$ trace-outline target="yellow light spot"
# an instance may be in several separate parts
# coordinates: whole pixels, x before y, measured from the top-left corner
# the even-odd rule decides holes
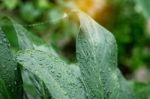
[[[93,17],[97,14],[95,13],[102,12],[100,11],[104,8],[106,1],[106,0],[76,0],[75,2],[76,6],[87,13],[91,16]]]

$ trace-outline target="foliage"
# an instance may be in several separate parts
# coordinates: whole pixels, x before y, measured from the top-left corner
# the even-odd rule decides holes
[[[147,20],[142,14],[141,10],[144,11],[144,15],[147,15],[146,10],[148,6],[148,0],[142,2],[142,0],[105,0],[103,1],[107,1],[107,5],[103,8],[102,12],[95,12],[97,16],[96,16],[95,20],[101,24],[106,28],[112,32],[117,40],[117,42],[119,49],[118,51],[119,55],[119,66],[121,70],[124,74],[128,76],[129,75],[137,69],[143,66],[147,66],[149,68],[150,64],[149,60],[150,56],[149,51],[149,45],[150,41],[149,37],[149,33],[146,32],[147,28],[146,26]],[[63,13],[68,11],[67,10],[74,6],[74,4],[70,3],[70,1],[72,2],[76,2],[76,0],[31,0],[33,1],[27,0],[11,0],[12,4],[9,0],[2,0],[0,5],[0,9],[1,13],[0,14],[8,15],[12,17],[13,16],[28,29],[32,32],[38,36],[42,37],[45,41],[52,44],[63,57],[72,62],[76,62],[75,55],[75,38],[76,34],[74,33],[78,31],[78,30],[75,25],[70,22],[67,18],[61,19],[63,17]],[[85,1],[85,7],[88,2]],[[92,0],[88,0],[89,2]],[[70,28],[67,27],[69,26]]]
[[[6,90],[10,90],[8,94],[9,97],[9,95],[13,97],[11,98],[15,98],[19,99],[21,94],[20,94],[21,92],[20,88],[21,83],[18,82],[21,82],[20,74],[16,73],[20,70],[17,70],[17,63],[14,59],[11,53],[9,48],[10,44],[9,44],[7,39],[6,39],[5,35],[2,31],[1,29],[0,32],[0,54],[1,52],[0,56],[2,59],[0,61],[0,79],[3,87],[9,88]],[[20,91],[19,93],[18,91],[19,91]]]
[[[1,78],[0,83],[0,96],[10,99],[54,99],[80,99],[78,98],[87,99],[92,99],[90,98],[99,99],[99,98],[106,99],[118,99],[122,98],[127,99],[132,99],[136,98],[133,88],[134,88],[133,84],[130,84],[122,75],[117,67],[117,47],[115,39],[111,33],[104,28],[98,24],[92,19],[85,14],[79,11],[73,13],[73,15],[79,17],[79,22],[78,27],[80,24],[80,31],[76,40],[77,42],[76,44],[77,64],[70,65],[59,56],[53,49],[51,45],[45,45],[42,41],[40,44],[31,38],[41,39],[33,35],[29,37],[30,33],[22,26],[10,18],[4,17],[1,20],[1,30],[0,35],[1,39],[0,47],[1,51],[0,58],[1,56],[0,66],[1,70],[0,75]],[[14,38],[9,38],[12,33]],[[142,91],[141,93],[137,95],[143,95]],[[12,39],[16,39],[14,43]],[[8,46],[10,43],[10,47]],[[23,84],[22,82],[23,77]]]
[[[92,98],[101,99],[118,99],[122,98],[127,99],[133,99],[133,94],[128,84],[124,78],[122,76],[117,68],[117,47],[116,42],[112,34],[96,23],[91,19],[87,17],[87,16],[83,14],[79,14],[80,21],[81,25],[81,31],[78,35],[76,46],[77,53],[77,57],[81,71],[84,76],[83,77],[85,85],[87,88],[87,92],[91,93],[90,94],[89,98],[92,99]],[[125,94],[126,92],[126,96]]]
[[[74,3],[76,0],[23,0],[1,0],[0,3],[0,73],[0,99],[74,99],[115,99],[149,99],[150,85],[128,80],[126,78],[134,79],[133,75],[137,68],[144,66],[150,67],[150,52],[149,47],[150,41],[148,28],[147,24],[149,19],[149,0],[107,0],[107,5],[103,8],[102,12],[96,11],[94,19],[102,25],[100,25],[88,16],[80,11],[70,12],[70,8],[74,7]],[[109,31],[110,31],[114,34],[112,35]],[[118,50],[116,49],[118,44]],[[117,58],[117,53],[119,57]],[[90,9],[90,7],[86,9]]]

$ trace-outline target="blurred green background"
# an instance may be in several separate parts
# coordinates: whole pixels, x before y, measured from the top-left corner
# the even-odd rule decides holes
[[[0,16],[4,15],[9,16],[14,19],[21,24],[31,32],[40,37],[44,39],[47,43],[51,43],[56,50],[63,58],[69,62],[76,62],[75,55],[75,38],[77,33],[79,29],[76,25],[71,22],[69,18],[64,18],[64,13],[68,11],[69,9],[78,8],[84,11],[93,18],[99,23],[113,33],[116,38],[118,46],[118,65],[120,69],[127,79],[134,79],[143,82],[149,83],[150,81],[150,24],[150,20],[141,8],[140,4],[141,4],[140,0],[0,0]]]

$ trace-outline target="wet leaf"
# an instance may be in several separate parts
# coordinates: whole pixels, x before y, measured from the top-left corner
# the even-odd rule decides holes
[[[117,67],[117,47],[115,39],[112,34],[100,25],[98,24],[92,19],[82,12],[78,14],[80,20],[81,30],[77,38],[76,46],[77,60],[78,60],[82,75],[84,84],[85,84],[86,91],[89,95],[88,96],[89,99],[134,99],[133,96],[132,90],[129,85],[127,81],[125,80],[120,72]]]
[[[23,67],[31,72],[35,75],[41,80],[43,81],[51,94],[53,98],[58,99],[85,99],[85,96],[84,89],[81,83],[80,82],[79,78],[76,77],[71,71],[67,64],[57,57],[49,55],[47,53],[35,50],[26,50],[26,51],[19,53],[19,55],[17,57],[18,63],[22,65]]]
[[[22,97],[21,80],[19,75],[20,75],[17,71],[17,64],[13,57],[9,48],[9,46],[10,46],[5,34],[4,34],[2,30],[0,28],[0,79],[2,79],[3,80],[5,85],[6,85],[7,90],[9,90],[9,93],[10,97],[14,98],[14,99],[16,98],[17,99]],[[17,92],[20,91],[19,93]]]
[[[4,80],[0,79],[0,99],[11,99],[10,94],[9,96],[9,92],[5,84]]]
[[[11,46],[12,46],[19,49],[27,49],[31,48],[29,49],[33,48],[33,45],[31,41],[28,36],[29,34],[27,30],[21,25],[17,23],[13,20],[10,18],[6,17],[2,17],[1,20],[1,24],[0,24],[2,29],[5,33],[7,37],[11,44]]]
[[[49,54],[51,54],[55,56],[58,56],[54,49],[53,49],[51,45],[45,44],[45,42],[43,40],[31,33],[21,25],[16,22],[10,18],[6,17],[2,17],[1,20],[2,23],[0,25],[2,28],[2,29],[6,35],[8,39],[10,42],[11,46],[18,49],[18,50],[23,49],[34,49],[46,52]]]

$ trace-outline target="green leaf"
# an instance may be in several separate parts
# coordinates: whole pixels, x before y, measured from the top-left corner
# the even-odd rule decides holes
[[[60,57],[57,53],[52,47],[51,45],[43,45],[45,44],[41,45],[35,45],[34,43],[34,49],[45,52],[48,54],[52,55],[53,56]]]
[[[51,95],[50,94],[47,90],[44,83],[42,82],[44,81],[39,80],[37,76],[34,75],[34,74],[27,70],[23,69],[22,72],[23,81],[24,83],[23,82],[24,90],[26,97],[32,97],[34,99],[51,99]]]
[[[70,67],[68,67],[68,65],[57,57],[53,56],[41,51],[33,50],[27,50],[23,52],[22,53],[21,51],[17,57],[18,63],[22,65],[23,67],[31,72],[39,78],[39,79],[43,81],[51,94],[53,98],[58,99],[85,99],[85,97],[84,88],[83,88],[81,83],[79,79],[71,72]]]
[[[14,60],[10,50],[9,51],[9,46],[10,46],[8,41],[5,35],[0,28],[0,59],[1,57],[0,62],[0,77],[4,82],[7,88],[7,90],[9,90],[10,97],[14,97],[12,98],[16,99],[20,98],[21,99],[21,95],[20,97],[21,94],[22,96],[20,88],[22,88],[21,86],[21,82],[20,82],[21,80],[19,75],[20,75],[17,70],[18,70],[17,68],[17,64],[15,60]],[[18,96],[18,91],[20,91],[19,94]]]
[[[78,60],[82,75],[84,84],[85,84],[86,92],[87,93],[89,94],[88,98],[91,99],[134,99],[133,96],[132,90],[129,85],[128,83],[123,77],[117,67],[117,47],[115,39],[113,35],[108,31],[104,28],[98,24],[92,19],[85,14],[81,12],[81,14],[79,11],[78,15],[80,20],[81,30],[77,38],[76,46],[77,60]]]
[[[150,18],[150,0],[135,0],[140,8],[141,8],[144,13],[145,16],[149,18]]]
[[[33,48],[33,44],[32,43],[28,37],[29,34],[28,31],[19,24],[15,22],[15,21],[10,18],[6,17],[2,17],[4,18],[1,18],[1,27],[2,29],[5,33],[12,46],[13,46],[19,49],[26,49],[31,48],[29,49]]]
[[[1,17],[1,23],[0,25],[2,29],[5,33],[7,37],[10,42],[11,46],[12,46],[18,49],[34,49],[43,51],[51,54],[52,52],[54,56],[58,56],[56,52],[54,50],[51,45],[47,45],[43,43],[45,42],[39,38],[31,33],[27,30],[21,25],[17,23],[13,20],[12,19],[7,17],[3,17],[2,19]]]
[[[10,94],[9,96],[9,92],[6,86],[4,81],[1,79],[0,80],[0,99],[11,99]]]

